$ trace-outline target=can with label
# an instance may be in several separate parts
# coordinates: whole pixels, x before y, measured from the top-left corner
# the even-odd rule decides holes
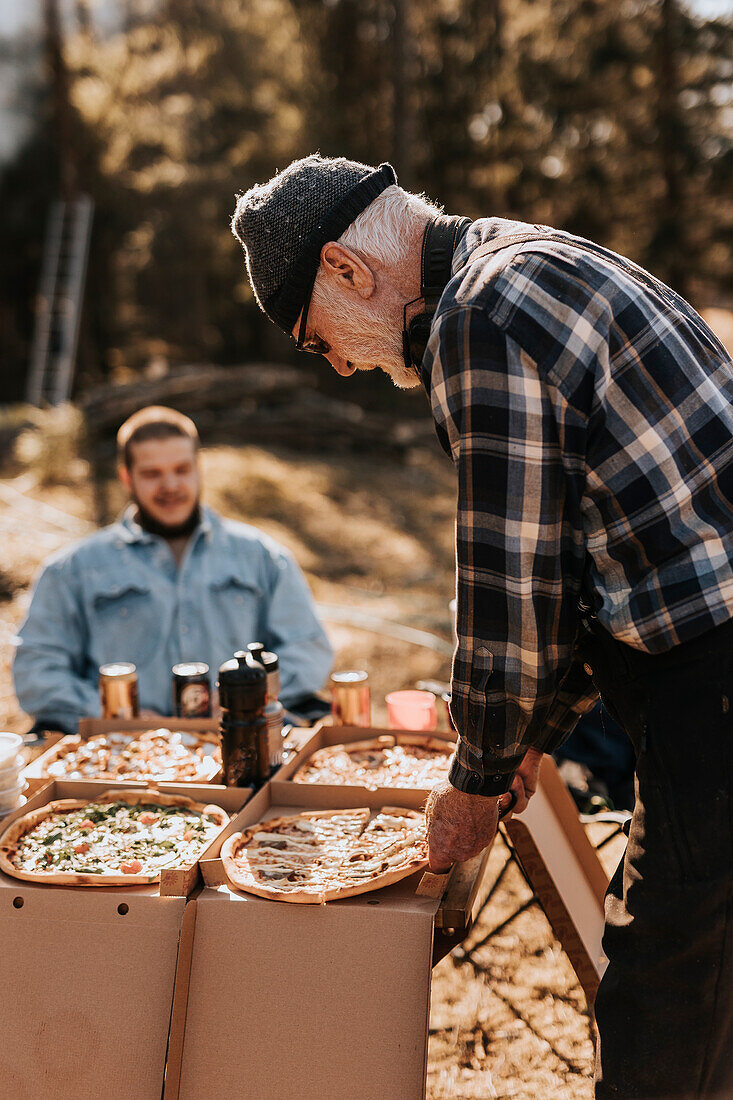
[[[176,717],[185,718],[211,717],[211,692],[209,674],[209,666],[203,662],[183,662],[173,666],[173,712]]]
[[[332,674],[330,679],[332,700],[332,713],[335,724],[350,726],[369,727],[371,722],[370,688],[368,684],[368,672],[361,670],[349,670]]]
[[[103,719],[127,719],[137,717],[139,713],[138,694],[138,679],[135,665],[131,663],[117,662],[101,665],[99,671],[99,685],[102,714]]]

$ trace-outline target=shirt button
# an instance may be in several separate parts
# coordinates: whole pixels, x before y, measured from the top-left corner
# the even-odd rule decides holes
[[[478,791],[481,786],[482,781],[480,776],[476,773],[471,772],[467,778],[466,785],[469,793]]]
[[[584,663],[583,667],[586,674],[590,677],[592,677],[594,673],[593,669],[589,663]]]

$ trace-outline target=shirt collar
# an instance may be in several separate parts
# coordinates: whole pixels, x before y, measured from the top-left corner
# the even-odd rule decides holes
[[[501,236],[512,236],[519,233],[538,228],[534,225],[502,218],[484,218],[473,222],[463,236],[454,253],[452,264],[452,271],[453,277],[465,266],[474,250]]]
[[[120,534],[124,541],[130,544],[141,543],[148,543],[156,541],[158,537],[144,530],[135,517],[137,512],[135,504],[129,503],[119,520]],[[208,508],[202,505],[200,522],[192,533],[191,538],[195,542],[201,535],[211,539],[213,529],[213,512]]]

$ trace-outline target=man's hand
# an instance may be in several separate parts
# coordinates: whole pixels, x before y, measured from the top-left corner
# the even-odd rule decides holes
[[[454,862],[464,861],[476,855],[493,842],[498,824],[498,812],[500,799],[464,793],[456,789],[446,780],[435,787],[431,793],[426,808],[428,845],[430,870],[434,873],[445,873]]]

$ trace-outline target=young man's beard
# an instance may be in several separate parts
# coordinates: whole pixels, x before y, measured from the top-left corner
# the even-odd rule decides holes
[[[156,519],[151,513],[147,511],[137,498],[133,494],[133,502],[137,509],[137,519],[141,526],[146,532],[169,540],[187,537],[191,535],[199,524],[201,517],[200,501],[196,500],[188,518],[181,523],[172,525],[166,524]]]

